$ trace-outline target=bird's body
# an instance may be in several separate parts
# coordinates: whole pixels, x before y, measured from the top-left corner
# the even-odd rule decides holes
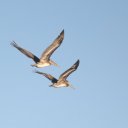
[[[68,87],[70,84],[69,85],[68,81],[60,81],[59,83],[59,81],[56,83],[52,83],[54,84],[50,85],[56,88],[64,87]]]
[[[36,63],[31,65],[31,66],[35,66],[35,67],[39,68],[52,65],[57,66],[57,65],[54,61],[53,62],[50,58],[53,53],[61,44],[64,38],[64,30],[62,30],[62,32],[60,34],[53,42],[42,54],[40,58],[39,58],[32,53],[25,49],[19,46],[15,43],[15,41],[12,42],[11,45],[18,49],[18,50],[28,57],[32,59],[34,59],[32,60]]]
[[[46,62],[41,63],[43,62],[38,62],[35,64],[30,65],[32,66],[36,66],[34,67],[40,68],[52,65],[50,63],[45,61]]]
[[[77,60],[75,64],[73,64],[70,68],[60,75],[59,79],[57,80],[56,78],[49,74],[37,71],[34,72],[42,75],[49,79],[52,83],[53,84],[49,86],[52,87],[58,88],[63,87],[67,87],[72,85],[66,80],[68,76],[78,68],[79,64],[79,60]]]

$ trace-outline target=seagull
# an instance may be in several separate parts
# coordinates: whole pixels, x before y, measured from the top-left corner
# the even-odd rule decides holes
[[[64,38],[64,30],[62,30],[60,34],[53,42],[49,47],[45,49],[45,50],[42,54],[40,58],[40,59],[32,53],[25,49],[17,45],[18,44],[14,41],[11,42],[11,45],[18,49],[18,50],[28,57],[32,59],[34,59],[32,60],[36,63],[31,65],[32,66],[39,68],[52,65],[57,66],[58,66],[55,62],[50,59],[50,58],[53,53],[61,44]]]
[[[34,72],[38,74],[42,75],[49,79],[52,83],[53,84],[49,86],[52,87],[58,88],[61,87],[66,87],[71,86],[69,87],[75,88],[66,80],[68,76],[78,68],[80,61],[78,60],[74,63],[76,64],[73,64],[70,68],[60,75],[59,79],[57,80],[56,78],[49,74],[45,73],[35,70]]]

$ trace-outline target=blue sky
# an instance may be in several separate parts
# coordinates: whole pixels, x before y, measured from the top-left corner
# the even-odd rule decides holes
[[[1,46],[0,55],[1,61],[0,65],[1,69],[0,94],[0,128],[58,128],[79,128],[128,128],[128,122],[128,55],[128,1],[124,0],[72,0],[68,1],[56,0],[24,0],[20,1],[14,0],[1,0],[0,3],[0,38]],[[56,51],[51,58],[61,66],[59,68],[52,66],[40,69],[40,71],[49,73],[58,78],[60,74],[70,67],[77,59],[80,59],[80,65],[77,71],[70,75],[68,79],[76,88],[76,90],[72,90],[71,88],[63,88],[57,89],[48,87],[50,81],[40,75],[33,73],[34,68],[30,66],[34,62],[9,45],[12,40],[14,40],[21,46],[29,50],[39,57],[43,50],[58,36],[63,28],[65,31],[65,35],[63,43]]]

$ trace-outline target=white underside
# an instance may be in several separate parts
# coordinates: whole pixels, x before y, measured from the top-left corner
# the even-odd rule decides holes
[[[45,67],[51,65],[48,63],[43,63],[45,64],[39,63],[36,64],[38,68]]]
[[[55,85],[55,84],[52,86],[58,88],[63,87],[67,87],[66,84]]]

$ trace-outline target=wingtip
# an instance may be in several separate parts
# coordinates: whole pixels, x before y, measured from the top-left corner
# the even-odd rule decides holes
[[[80,61],[79,59],[74,63],[73,68],[77,69],[79,65]]]
[[[36,69],[31,72],[36,73],[38,72],[38,71]]]
[[[63,29],[60,34],[60,35],[64,34],[64,29]]]
[[[35,69],[34,71],[33,69],[33,72],[39,74],[40,72],[39,71]]]
[[[46,74],[35,69],[33,72],[39,74],[43,75]]]
[[[10,45],[15,47],[18,46],[16,42],[13,40],[12,40],[10,44]]]
[[[76,62],[76,64],[79,64],[80,62],[79,58]]]

